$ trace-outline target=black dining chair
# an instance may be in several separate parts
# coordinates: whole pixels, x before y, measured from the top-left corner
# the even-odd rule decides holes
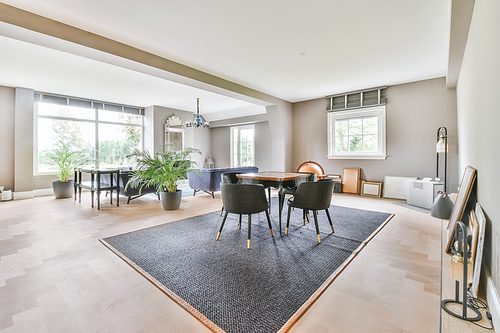
[[[285,181],[283,184],[283,194],[288,195],[295,195],[297,188],[297,179],[295,180]],[[313,182],[317,180],[317,174],[313,172],[295,172],[298,173],[305,173],[310,175],[306,178],[299,178],[299,180],[310,182]],[[303,223],[305,226],[306,217],[308,222],[309,222],[309,214],[307,210],[303,210]]]
[[[221,174],[221,181],[222,183],[235,184],[241,183],[241,179],[236,176],[237,174],[241,174],[241,172],[226,172]],[[224,206],[222,206],[220,214],[221,217],[222,215],[224,210]],[[241,224],[241,214],[240,216],[240,226]]]
[[[298,186],[294,196],[288,200],[288,212],[286,230],[285,234],[288,235],[291,211],[292,207],[300,208],[306,211],[313,211],[314,220],[319,243],[321,243],[321,239],[319,231],[317,216],[319,210],[325,210],[332,232],[335,232],[328,209],[330,207],[333,191],[334,183],[332,179],[326,179],[315,182],[301,182]]]
[[[241,215],[244,214],[248,215],[248,238],[247,247],[250,248],[251,238],[251,215],[265,211],[271,234],[273,236],[273,231],[268,211],[268,203],[266,197],[265,190],[263,186],[259,184],[235,184],[221,183],[221,192],[223,204],[225,212],[216,240],[219,240],[222,230],[228,215],[228,213],[239,214],[240,218],[239,223],[241,229]]]

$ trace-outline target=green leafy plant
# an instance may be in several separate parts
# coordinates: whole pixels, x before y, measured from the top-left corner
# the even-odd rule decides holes
[[[174,193],[177,189],[177,180],[186,179],[189,172],[193,171],[197,164],[191,160],[191,156],[197,154],[201,155],[201,150],[189,147],[181,151],[177,152],[165,149],[165,151],[152,154],[147,150],[134,149],[132,153],[128,157],[133,160],[135,169],[127,185],[136,188],[138,187],[140,192],[144,186],[154,186],[158,193],[165,191]]]
[[[83,165],[94,163],[95,160],[84,155],[83,151],[77,151],[73,150],[66,144],[60,141],[60,148],[48,153],[47,159],[50,164],[54,165],[58,173],[61,182],[67,182],[69,178],[73,173],[75,168],[79,167]]]

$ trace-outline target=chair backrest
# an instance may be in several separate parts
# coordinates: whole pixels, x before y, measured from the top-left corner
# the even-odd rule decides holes
[[[311,182],[313,182],[317,180],[317,174],[314,172],[296,172],[299,173],[305,173],[310,175],[304,179],[305,178],[301,178],[290,180],[284,181],[283,183],[283,187],[291,189],[291,188],[295,188],[299,185],[296,185],[304,181]]]
[[[239,178],[235,175],[243,173],[241,172],[226,172],[221,174],[221,179],[222,183],[227,183],[234,184],[239,183]]]
[[[265,193],[265,190],[263,186],[259,184],[235,184],[221,183],[221,192],[224,210],[230,213],[239,214],[252,214],[264,211],[268,209],[268,204]]]
[[[315,182],[304,182],[300,183],[297,189],[294,197],[291,206],[310,210],[319,210],[326,209],[330,206],[333,190],[334,183],[332,179],[325,179]]]
[[[316,173],[317,176],[324,176],[325,174],[324,170],[319,163],[312,161],[307,161],[303,163],[297,168],[297,172],[312,172]]]

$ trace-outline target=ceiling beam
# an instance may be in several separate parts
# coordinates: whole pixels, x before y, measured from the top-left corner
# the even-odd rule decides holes
[[[168,74],[169,80],[249,102],[263,106],[280,104],[288,102],[278,98],[244,86],[204,72],[119,42],[45,17],[4,4],[0,2],[0,21],[19,27],[94,50],[133,62],[129,67],[134,66],[134,70],[142,71],[141,67],[150,74],[156,70]],[[67,45],[64,51],[73,52],[77,49]],[[124,61],[119,62],[122,66]],[[109,62],[110,57],[106,60]]]

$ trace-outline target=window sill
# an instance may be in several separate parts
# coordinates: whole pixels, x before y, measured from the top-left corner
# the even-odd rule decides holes
[[[356,159],[375,160],[385,160],[387,156],[387,155],[383,154],[385,155],[327,155],[328,159]]]

